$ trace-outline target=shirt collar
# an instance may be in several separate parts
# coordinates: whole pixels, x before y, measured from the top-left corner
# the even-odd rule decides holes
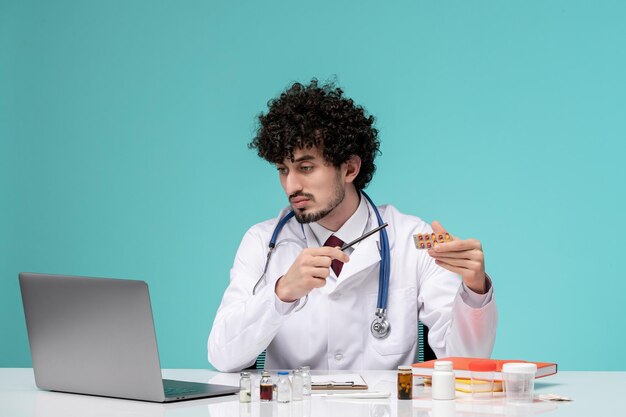
[[[369,210],[365,198],[361,196],[360,203],[353,215],[344,223],[338,231],[334,232],[329,230],[317,223],[310,223],[309,226],[321,247],[325,242],[333,234],[345,243],[347,243],[355,239],[364,233],[368,223],[369,217]]]

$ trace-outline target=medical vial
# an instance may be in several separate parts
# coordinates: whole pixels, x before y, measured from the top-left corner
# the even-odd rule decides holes
[[[250,372],[240,372],[240,386],[239,399],[241,403],[246,403],[251,402],[252,392],[252,385],[250,376]]]
[[[398,368],[397,385],[398,399],[403,400],[412,400],[412,371],[411,367],[407,366],[399,366]]]
[[[291,401],[292,390],[291,383],[289,377],[289,372],[285,371],[278,371],[277,394],[277,402],[282,403],[287,403]]]
[[[453,370],[451,361],[436,361],[434,365],[434,370],[432,376],[432,400],[455,400],[455,376]]]
[[[260,383],[260,401],[272,401],[273,397],[273,383],[271,378],[269,372],[263,372]]]
[[[302,375],[303,381],[303,397],[310,397],[312,388],[311,380],[310,367],[308,366],[302,366],[300,369]]]
[[[304,381],[302,376],[302,372],[297,368],[294,372],[292,380],[292,401],[299,401],[303,400]]]

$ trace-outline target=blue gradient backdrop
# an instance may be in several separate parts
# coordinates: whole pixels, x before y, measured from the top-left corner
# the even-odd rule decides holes
[[[255,116],[290,82],[335,78],[350,96],[376,116],[382,144],[377,174],[368,191],[379,204],[391,203],[430,222],[438,218],[455,235],[480,238],[485,248],[487,271],[493,276],[501,315],[494,357],[555,361],[565,370],[626,370],[622,354],[626,340],[623,300],[626,289],[624,274],[625,194],[626,84],[625,24],[626,3],[619,1],[344,1],[46,1],[0,0],[0,366],[30,367],[30,357],[16,274],[26,271],[142,279],[150,284],[163,368],[206,367],[206,341],[240,238],[250,225],[276,215],[286,202],[274,169],[245,147],[255,129]]]

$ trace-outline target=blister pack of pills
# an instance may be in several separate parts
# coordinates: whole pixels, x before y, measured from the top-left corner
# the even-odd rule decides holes
[[[453,241],[448,233],[439,233],[423,234],[420,233],[413,235],[414,242],[417,249],[431,249],[438,244]]]
[[[538,399],[544,401],[565,402],[569,402],[573,400],[571,398],[558,395],[554,394],[540,394],[542,395],[538,395]]]

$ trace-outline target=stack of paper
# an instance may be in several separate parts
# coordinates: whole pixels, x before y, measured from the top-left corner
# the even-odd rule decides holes
[[[485,381],[475,381],[473,387],[470,379],[462,379],[456,378],[456,390],[462,392],[468,393],[475,392],[488,392],[490,389],[490,384]],[[502,381],[494,381],[492,387],[492,392],[502,392],[503,388]]]

